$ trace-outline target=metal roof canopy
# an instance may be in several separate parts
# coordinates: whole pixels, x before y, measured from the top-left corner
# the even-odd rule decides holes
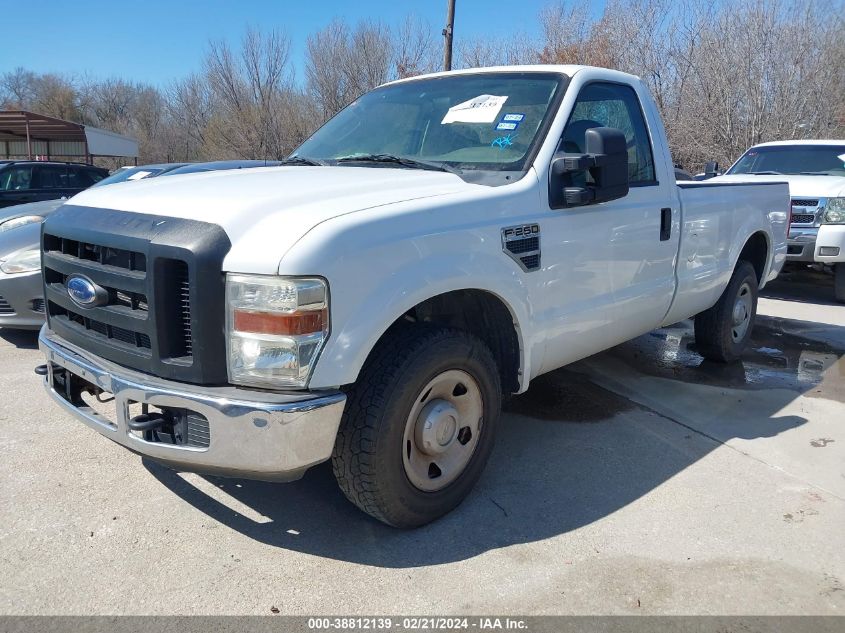
[[[26,111],[0,111],[0,141],[17,141],[26,140],[28,158],[33,159],[32,141],[43,141],[48,143],[48,155],[50,141],[71,141],[84,143],[86,159],[89,163],[92,156],[130,157],[138,159],[138,143],[136,139],[105,130]]]

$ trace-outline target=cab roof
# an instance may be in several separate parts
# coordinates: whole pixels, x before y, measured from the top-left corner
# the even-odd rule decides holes
[[[598,67],[579,65],[566,65],[536,64],[534,65],[514,65],[470,68],[464,69],[438,72],[400,79],[384,84],[388,85],[422,79],[458,75],[467,75],[487,73],[503,73],[526,72],[551,73],[562,74],[571,77],[580,71],[589,70],[596,70],[620,77],[624,77],[634,80],[640,80],[637,76],[619,71]]]
[[[788,146],[809,145],[825,146],[838,145],[845,145],[845,140],[825,139],[808,139],[804,140],[790,140],[766,142],[754,145],[753,147]]]

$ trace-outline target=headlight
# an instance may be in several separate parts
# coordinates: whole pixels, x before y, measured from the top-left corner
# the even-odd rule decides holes
[[[829,198],[827,202],[826,209],[824,216],[824,223],[829,224],[845,224],[845,198],[841,197],[836,198]]]
[[[2,232],[15,228],[29,224],[43,222],[45,218],[43,216],[33,215],[29,215],[23,216],[16,217],[0,222],[0,232]]]
[[[316,360],[329,332],[328,289],[326,282],[317,278],[293,278],[228,274],[226,282],[228,369],[230,383],[274,388],[283,387],[305,387]]]
[[[17,273],[32,272],[41,269],[41,253],[40,248],[17,251],[4,260],[0,260],[0,269],[5,273]]]

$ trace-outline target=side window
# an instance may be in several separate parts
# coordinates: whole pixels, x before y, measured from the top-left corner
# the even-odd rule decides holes
[[[92,185],[95,181],[91,176],[91,172],[87,169],[75,167],[69,167],[68,172],[68,188],[83,189]]]
[[[581,90],[562,137],[559,148],[561,152],[584,153],[584,142],[586,130],[595,127],[610,127],[620,129],[624,134],[627,142],[629,161],[629,181],[631,185],[652,183],[656,181],[653,156],[649,138],[639,101],[635,92],[631,87],[619,84],[597,82],[589,84]]]
[[[85,169],[85,175],[91,180],[91,184],[97,183],[101,180],[106,177],[106,174],[98,170],[90,169]]]
[[[34,168],[35,172],[34,187],[40,189],[54,189],[67,188],[67,182],[66,169],[64,166],[52,165],[39,165]]]
[[[28,190],[32,188],[32,166],[12,166],[0,173],[0,190],[13,191],[24,190]]]

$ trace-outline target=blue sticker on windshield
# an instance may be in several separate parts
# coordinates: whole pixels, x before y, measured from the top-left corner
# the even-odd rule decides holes
[[[496,130],[503,130],[512,131],[517,129],[519,125],[524,119],[525,115],[520,113],[506,113],[495,127]]]
[[[507,134],[509,135],[499,137],[493,140],[490,147],[497,147],[503,150],[513,145],[513,140],[516,135],[514,134]]]

